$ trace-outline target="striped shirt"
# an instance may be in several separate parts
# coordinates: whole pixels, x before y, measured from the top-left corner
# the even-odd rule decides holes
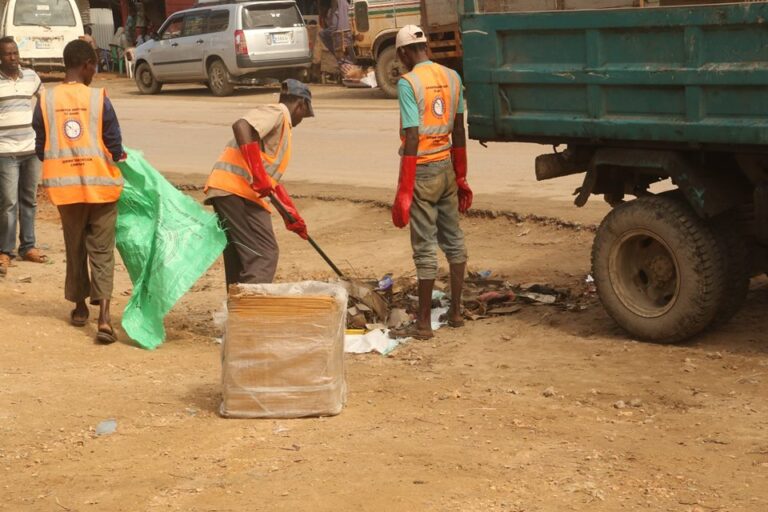
[[[18,78],[14,80],[0,72],[0,157],[11,156],[21,156],[35,154],[35,133],[32,127],[32,117],[37,95],[42,91],[42,84],[38,75],[32,70],[20,68]]]

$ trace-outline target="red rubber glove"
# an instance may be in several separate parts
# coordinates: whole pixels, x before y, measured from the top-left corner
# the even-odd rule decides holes
[[[302,238],[306,240],[308,237],[307,228],[305,222],[298,212],[293,202],[284,186],[281,184],[274,187],[274,196],[283,206],[289,215],[284,215],[278,210],[283,218],[285,225],[288,230],[297,234]]]
[[[400,171],[396,196],[392,208],[392,217],[393,223],[396,227],[401,228],[405,227],[409,222],[410,218],[410,209],[413,197],[415,182],[417,156],[402,156],[401,159]]]
[[[268,176],[262,161],[260,146],[258,142],[251,142],[240,146],[240,150],[249,167],[252,178],[252,189],[261,197],[265,197],[274,191],[274,189],[271,178]]]
[[[467,164],[466,147],[451,148],[451,154],[454,171],[458,188],[459,212],[464,213],[470,209],[473,198],[473,193],[469,186],[466,178],[467,172]]]

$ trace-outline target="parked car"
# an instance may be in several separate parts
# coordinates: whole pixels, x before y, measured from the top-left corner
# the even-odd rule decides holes
[[[17,44],[22,62],[39,71],[59,71],[64,69],[63,58],[63,50],[65,45],[83,34],[83,25],[75,0],[8,0],[3,10],[0,28],[0,36],[13,36]]]
[[[237,85],[258,85],[268,78],[276,79],[295,78],[305,81],[311,61],[306,26],[294,0],[277,0],[203,5],[175,13],[166,20],[151,40],[135,49],[136,66],[135,73],[137,87],[142,94],[157,94],[165,83],[205,83],[215,96],[231,95]]]

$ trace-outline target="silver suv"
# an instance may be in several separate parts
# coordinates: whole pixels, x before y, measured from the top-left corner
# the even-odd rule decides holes
[[[178,12],[169,17],[152,39],[135,49],[135,76],[138,89],[142,94],[157,94],[165,83],[204,82],[215,96],[224,96],[232,94],[236,85],[259,85],[267,78],[277,79],[294,78],[305,81],[311,61],[311,57],[306,26],[294,0],[250,1],[235,3],[199,3],[198,7]]]

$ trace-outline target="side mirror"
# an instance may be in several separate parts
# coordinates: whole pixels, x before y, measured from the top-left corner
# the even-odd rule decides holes
[[[150,37],[152,37],[150,38],[156,41],[158,41],[160,40],[160,36],[157,32],[153,32]]]
[[[370,29],[368,13],[368,4],[367,0],[362,0],[354,2],[354,17],[355,25],[357,32],[365,33],[369,31]]]

